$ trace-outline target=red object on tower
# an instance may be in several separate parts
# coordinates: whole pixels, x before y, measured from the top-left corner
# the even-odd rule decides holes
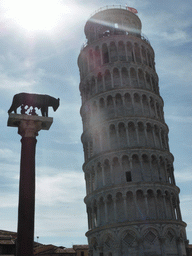
[[[134,8],[130,7],[127,7],[127,9],[131,12],[136,14],[137,13],[139,12]]]

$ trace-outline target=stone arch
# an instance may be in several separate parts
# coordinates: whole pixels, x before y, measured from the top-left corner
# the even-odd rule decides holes
[[[128,62],[134,62],[133,48],[131,42],[127,42],[126,49],[127,47],[127,52]]]
[[[144,241],[143,240],[144,251],[146,254],[148,253],[155,256],[156,255],[161,255],[161,247],[159,238],[160,236],[158,232],[155,228],[150,228],[146,229],[143,237]]]
[[[130,69],[130,73],[131,83],[132,87],[138,87],[137,75],[136,71],[132,66]]]
[[[161,131],[161,138],[162,148],[165,149],[166,149],[165,137],[165,133],[163,129]]]
[[[173,212],[173,218],[175,219],[179,219],[179,217],[177,205],[177,199],[175,194],[173,193],[171,193],[171,200]]]
[[[129,122],[128,125],[128,129],[129,143],[130,145],[128,146],[132,147],[137,146],[137,141],[136,128],[134,123],[133,122]]]
[[[107,114],[108,118],[110,118],[114,116],[115,112],[114,108],[114,104],[113,99],[111,95],[110,94],[107,98]]]
[[[147,216],[151,219],[155,219],[157,218],[156,213],[156,209],[155,196],[154,191],[152,189],[148,189],[150,190],[147,190],[147,196],[148,204],[149,216]]]
[[[156,85],[155,80],[153,75],[151,75],[151,77],[152,89],[154,93],[157,93],[156,89]]]
[[[116,42],[111,42],[110,45],[109,50],[110,48],[110,56],[111,62],[116,62],[118,59],[117,47],[115,43]]]
[[[96,83],[95,78],[96,77],[92,76],[91,81],[91,95],[94,95],[96,92]]]
[[[154,118],[156,117],[155,108],[155,103],[153,98],[151,96],[150,98],[150,107],[151,113],[151,117]]]
[[[88,161],[88,143],[87,142],[83,142],[84,155],[85,161],[85,162]]]
[[[97,108],[97,102],[95,100],[92,105],[92,112],[93,116],[96,114],[98,109]]]
[[[118,125],[119,140],[120,148],[123,148],[127,146],[127,142],[126,129],[125,124],[122,122],[121,121]]]
[[[134,45],[134,49],[136,61],[137,63],[141,63],[141,59],[140,48],[138,44],[136,42]]]
[[[142,95],[142,97],[143,111],[145,116],[149,116],[149,112],[150,114],[149,109],[148,99],[146,95],[144,95],[146,94]]]
[[[97,188],[99,189],[103,187],[103,184],[102,171],[101,163],[99,162],[98,161],[96,169],[97,181]]]
[[[88,160],[88,143],[86,142],[83,143],[84,154],[85,162]]]
[[[159,126],[155,124],[154,127],[154,133],[156,145],[157,148],[161,148],[161,144],[159,135],[160,131],[159,127],[157,127]]]
[[[86,187],[87,194],[90,194],[91,192],[91,180],[90,173],[85,173]]]
[[[144,73],[142,69],[138,69],[138,75],[139,81],[139,85],[141,88],[145,88],[145,84]]]
[[[121,94],[117,93],[119,94],[116,94],[115,99],[116,106],[117,108],[122,106],[123,104],[123,103],[122,99]]]
[[[162,156],[160,156],[159,159],[160,173],[161,180],[165,182],[167,181],[167,178],[165,166],[165,162]]]
[[[135,181],[135,182],[143,180],[142,172],[141,168],[140,159],[139,161],[139,156],[136,154],[135,153],[132,157],[132,168],[133,178]]]
[[[114,109],[113,98],[110,94],[107,98],[107,107],[110,108],[108,107],[113,107]]]
[[[174,229],[170,227],[166,227],[168,228],[164,231],[165,232],[164,235],[165,239],[166,237],[165,242],[165,248],[167,249],[165,249],[167,254],[171,253],[172,254],[178,255],[177,242],[177,235]]]
[[[134,114],[138,116],[142,115],[141,114],[141,110],[142,112],[141,106],[140,95],[138,93],[134,93],[133,97],[134,99]]]
[[[97,203],[95,199],[93,200],[92,209],[92,213],[93,223],[93,227],[97,227],[98,226],[98,222],[97,209]]]
[[[99,46],[96,46],[95,49],[95,53],[94,51],[95,57],[95,63],[96,65],[94,66],[98,67],[101,66],[101,56]]]
[[[134,198],[133,193],[132,191],[128,191],[126,195],[126,199],[127,213],[127,217],[129,221],[130,221],[134,220],[136,215],[135,214],[135,209]]]
[[[166,160],[166,168],[167,178],[168,180],[167,181],[171,184],[175,183],[173,181],[172,167],[172,163],[167,159]]]
[[[105,42],[102,46],[102,56],[103,64],[109,63],[109,55],[108,48],[106,43]]]
[[[86,81],[87,87],[86,85],[85,92],[85,100],[89,100],[90,96],[90,85],[89,81]]]
[[[111,233],[107,233],[107,235],[106,233],[102,239],[103,243],[103,250],[106,256],[106,252],[107,253],[110,251],[114,251],[114,248],[115,240]]]
[[[99,72],[97,76],[97,86],[98,92],[102,92],[103,90],[103,81],[101,72]]]
[[[142,157],[142,166],[144,174],[145,180],[146,181],[150,181],[152,180],[151,173],[150,162],[149,157],[145,154],[143,154]]]
[[[137,215],[139,220],[146,220],[147,215],[146,211],[145,200],[143,191],[140,189],[136,191],[136,201],[137,211]]]
[[[154,182],[155,181],[159,181],[159,171],[158,160],[156,156],[154,155],[152,155],[151,158],[151,165],[153,177]]]
[[[111,223],[115,222],[114,221],[114,206],[113,199],[111,194],[108,194],[106,199],[108,200],[106,202],[107,206],[108,222]]]
[[[131,230],[128,230],[124,231],[124,232],[121,237],[122,250],[122,254],[121,254],[122,256],[133,255],[138,255],[139,251],[139,247],[137,241],[137,236],[135,232],[130,229]]]
[[[153,129],[151,124],[149,123],[147,123],[146,126],[147,136],[147,140],[148,146],[153,147],[154,147],[154,143],[153,132],[152,128]]]
[[[127,155],[124,155],[122,158],[122,167],[123,173],[126,175],[124,175],[126,182],[131,182],[132,180],[132,174],[130,166],[130,163],[129,159]]]
[[[87,205],[87,209],[88,223],[88,228],[89,230],[92,229],[92,208],[91,207]]]
[[[100,98],[99,101],[99,105],[100,111],[105,108],[105,103],[104,98]]]
[[[105,207],[104,198],[102,197],[100,197],[99,202],[99,222],[100,226],[104,225],[105,223]]]
[[[147,63],[146,50],[144,46],[142,44],[141,49],[141,53],[143,61],[144,64],[148,64]]]
[[[110,141],[110,145],[111,149],[115,149],[117,146],[117,139],[116,128],[114,124],[111,124],[109,127],[109,133]]]
[[[148,72],[145,73],[146,83],[146,88],[150,90],[151,88],[151,81],[150,76]]]
[[[93,155],[93,139],[91,134],[89,137],[88,150],[89,157],[92,157]]]
[[[83,59],[83,72],[85,77],[88,71],[88,61],[87,56],[86,58],[84,54]]]
[[[111,177],[110,164],[108,159],[105,159],[104,164],[104,168],[103,166],[104,169],[105,183],[106,186],[110,186],[112,183]]]
[[[114,157],[113,160],[113,165],[112,163],[113,168],[113,172],[114,182],[116,184],[120,184],[121,182],[121,177],[122,173],[120,167],[119,159],[116,157]]]
[[[138,133],[139,141],[139,145],[143,147],[146,146],[146,142],[145,129],[143,122],[138,122]]]
[[[166,189],[165,194],[165,199],[166,205],[167,219],[172,219],[172,213],[171,202],[171,198],[170,194]]]
[[[120,87],[120,74],[118,68],[114,68],[113,71],[113,87],[116,88]]]
[[[94,146],[94,153],[96,154],[100,152],[100,141],[99,134],[97,130],[95,130],[94,135],[94,143],[95,141]]]
[[[147,58],[149,67],[153,68],[152,67],[152,62],[151,55],[148,49],[147,50]]]
[[[123,87],[129,86],[129,74],[127,68],[123,67],[121,70],[122,84]]]
[[[119,41],[118,44],[118,51],[119,61],[126,61],[126,57],[125,46],[123,41]]]
[[[101,138],[102,150],[104,151],[109,149],[108,140],[108,136],[107,132],[106,127],[103,127],[101,131]]]
[[[95,170],[94,166],[92,166],[91,171],[91,180],[92,190],[93,192],[96,188],[96,183],[95,174]]]
[[[96,238],[97,237],[93,237],[89,243],[89,244],[91,248],[90,249],[94,250],[92,251],[97,251],[98,249],[98,242]]]
[[[89,67],[90,71],[93,71],[94,67],[94,62],[93,55],[93,51],[91,48],[89,51]]]
[[[124,111],[125,109],[125,114],[131,115],[132,113],[133,115],[133,108],[131,96],[129,93],[126,93],[124,96],[124,102],[125,106]]]
[[[105,89],[108,90],[112,89],[112,87],[111,74],[109,70],[106,70],[104,75]]]
[[[163,199],[164,201],[162,192],[159,188],[157,191],[157,208],[158,218],[162,220],[166,218],[165,213],[165,211],[164,204]]]
[[[121,192],[117,192],[116,197],[116,202],[117,216],[117,220],[120,222],[125,221],[125,213],[123,203],[123,196]]]
[[[119,94],[116,94],[115,98],[116,108],[117,116],[123,116],[124,114],[124,109],[123,102],[121,94],[117,93]]]

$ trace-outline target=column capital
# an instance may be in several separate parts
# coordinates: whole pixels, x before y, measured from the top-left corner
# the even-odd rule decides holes
[[[18,134],[19,134],[23,137],[34,137],[38,136],[38,132],[40,131],[42,126],[42,122],[41,121],[25,120],[21,120],[19,125],[18,128]]]
[[[18,127],[18,133],[23,137],[34,137],[38,136],[38,132],[41,130],[49,130],[50,127],[53,121],[53,118],[51,117],[46,117],[34,115],[18,114],[11,114],[10,112],[9,116],[7,126],[14,127]]]

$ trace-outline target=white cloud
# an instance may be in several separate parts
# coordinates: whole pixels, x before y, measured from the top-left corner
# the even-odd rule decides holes
[[[17,194],[9,193],[5,193],[7,194],[0,195],[0,201],[1,203],[0,208],[2,211],[2,208],[7,208],[18,207],[18,194],[16,193]],[[5,199],[6,197],[6,201]]]
[[[180,183],[187,182],[191,182],[192,180],[192,166],[188,166],[187,169],[181,170],[174,173],[175,175],[176,181],[177,179]],[[187,199],[186,197],[185,200]]]
[[[159,10],[157,14],[157,12],[151,12],[151,15],[147,15],[143,14],[139,15],[144,25],[143,28],[145,32],[144,33],[148,35],[150,37],[154,37],[154,41],[156,39],[160,41],[162,41],[162,40],[167,43],[170,42],[181,45],[192,40],[187,31],[187,30],[191,25],[191,18],[188,16],[176,15],[176,14],[172,12],[172,13],[168,10]]]
[[[171,115],[166,115],[166,119],[169,120],[180,123],[187,124],[192,124],[192,117],[190,116],[185,116]]]
[[[69,170],[68,172],[62,173],[62,170],[58,171],[59,170],[55,170],[56,174],[54,175],[45,175],[37,176],[37,185],[36,196],[37,204],[44,205],[57,205],[61,203],[77,203],[79,199],[80,200],[84,200],[83,199],[85,195],[84,186],[85,186],[83,178],[83,173],[82,171],[78,172],[80,173]]]

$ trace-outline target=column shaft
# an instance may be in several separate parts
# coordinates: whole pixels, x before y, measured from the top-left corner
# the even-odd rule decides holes
[[[34,137],[23,137],[21,140],[21,154],[20,173],[19,196],[18,222],[18,228],[16,256],[33,256],[34,227],[34,223],[35,201],[35,160],[36,138]]]

